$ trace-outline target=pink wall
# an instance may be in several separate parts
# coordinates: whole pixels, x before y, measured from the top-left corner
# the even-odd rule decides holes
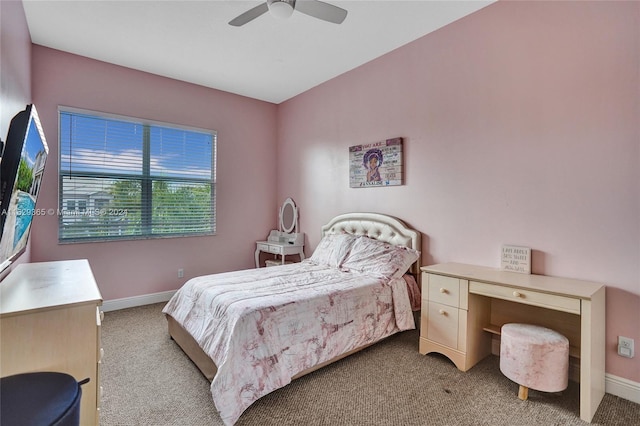
[[[423,233],[423,264],[454,261],[498,267],[501,244],[515,244],[534,248],[533,273],[571,277],[607,284],[607,372],[640,383],[640,355],[631,360],[617,356],[615,349],[618,334],[640,340],[640,67],[640,2],[499,2],[324,84],[278,106],[278,159],[280,166],[278,176],[278,199],[291,196],[300,207],[301,227],[308,235],[308,254],[319,241],[319,227],[336,214],[351,211],[377,211],[400,217]],[[396,137],[404,137],[406,184],[400,187],[351,189],[348,182],[348,146]]]
[[[49,144],[50,150],[38,204],[39,209],[57,209],[58,124],[57,109],[61,105],[216,130],[218,134],[217,205],[217,232],[216,236],[59,245],[57,237],[57,216],[49,215],[35,218],[32,237],[32,261],[43,261],[82,258],[89,259],[104,300],[109,300],[177,289],[188,278],[198,275],[253,267],[253,255],[256,239],[264,238],[277,223],[275,182],[276,178],[276,105],[149,74],[38,46],[33,46],[33,94]],[[178,268],[184,268],[185,278],[177,279]]]
[[[31,102],[31,40],[22,3],[18,1],[0,1],[0,138],[5,141],[11,119]],[[30,261],[31,246],[29,242],[24,253],[1,275],[0,279],[7,275],[10,270],[18,264]]]
[[[6,137],[11,118],[25,107],[31,100],[31,40],[22,3],[18,1],[1,1],[0,6],[0,132],[0,137],[4,141]]]

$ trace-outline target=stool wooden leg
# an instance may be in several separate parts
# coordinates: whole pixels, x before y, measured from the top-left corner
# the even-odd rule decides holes
[[[526,387],[522,385],[520,385],[518,395],[519,399],[523,400],[527,400],[528,396],[528,387]]]

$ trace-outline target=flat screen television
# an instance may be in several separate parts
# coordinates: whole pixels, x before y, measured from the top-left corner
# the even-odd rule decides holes
[[[35,106],[31,104],[26,106],[25,110],[18,113],[11,121],[0,162],[0,229],[2,233],[0,237],[0,272],[4,270],[19,256],[24,252],[30,233],[33,216],[37,214],[36,203],[41,184],[48,151],[48,147]]]

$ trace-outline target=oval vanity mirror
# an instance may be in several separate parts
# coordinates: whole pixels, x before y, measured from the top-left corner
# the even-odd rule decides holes
[[[291,198],[287,198],[284,202],[280,210],[280,223],[281,231],[286,233],[290,233],[295,230],[297,233],[297,228],[298,212],[294,202]]]

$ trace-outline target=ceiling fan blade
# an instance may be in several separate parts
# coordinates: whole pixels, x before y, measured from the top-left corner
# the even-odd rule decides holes
[[[339,24],[343,22],[347,15],[347,11],[339,7],[317,0],[297,0],[295,4],[295,10],[319,19],[337,24]]]
[[[269,10],[266,2],[265,2],[243,13],[235,18],[229,22],[229,25],[236,26],[241,26],[251,21],[265,13]]]

